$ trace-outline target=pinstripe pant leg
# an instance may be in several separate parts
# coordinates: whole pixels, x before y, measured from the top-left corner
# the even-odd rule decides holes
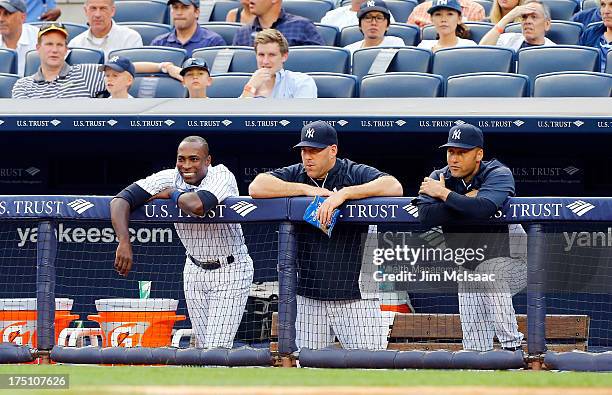
[[[465,350],[486,351],[493,349],[494,327],[491,316],[487,307],[489,300],[487,293],[470,283],[459,281],[458,286],[459,291],[458,295],[460,319],[463,335],[463,347]]]
[[[325,304],[329,302],[296,295],[297,305],[296,332],[296,343],[298,348],[318,349],[327,347],[333,344],[334,336],[331,331],[329,320]]]
[[[193,264],[188,258],[185,264],[183,275],[184,291],[189,317],[191,321],[192,329],[196,339],[196,347],[202,348],[205,343],[205,337],[208,315],[208,301],[205,297],[207,290],[204,276],[201,269]]]
[[[356,349],[379,350],[386,349],[387,345],[388,326],[386,326],[382,318],[380,307],[380,302],[376,299],[368,299],[364,300],[329,301],[328,310],[333,329],[344,349]]]

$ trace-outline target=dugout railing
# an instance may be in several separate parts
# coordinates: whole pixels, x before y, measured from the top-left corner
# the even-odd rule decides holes
[[[538,367],[543,361],[550,369],[585,370],[611,370],[611,356],[609,352],[612,328],[607,317],[611,311],[610,293],[604,286],[583,290],[575,285],[569,290],[547,289],[547,259],[553,256],[560,272],[564,272],[567,256],[554,256],[557,240],[546,235],[569,229],[582,230],[564,236],[587,246],[587,236],[592,233],[591,244],[601,228],[612,222],[612,198],[511,198],[491,221],[522,224],[528,235],[528,283],[524,299],[524,315],[520,319],[526,326],[526,359],[521,352],[493,351],[487,352],[453,351],[453,346],[441,351],[414,350],[398,347],[383,351],[347,350],[332,348],[321,350],[297,349],[295,321],[296,317],[297,251],[295,224],[302,223],[305,209],[310,202],[310,198],[269,199],[231,198],[206,219],[196,219],[182,215],[167,201],[155,201],[132,213],[132,223],[154,221],[161,223],[200,221],[250,224],[275,224],[266,231],[278,234],[275,239],[278,270],[278,313],[275,332],[279,340],[273,353],[267,348],[249,348],[204,350],[195,348],[158,347],[65,347],[57,345],[55,328],[56,272],[55,262],[62,235],[58,236],[56,226],[59,221],[110,221],[109,197],[81,196],[3,196],[0,201],[0,221],[37,222],[37,237],[31,237],[34,247],[26,255],[36,261],[35,284],[29,295],[36,297],[36,348],[3,343],[0,349],[0,362],[25,362],[40,358],[58,362],[120,364],[176,364],[233,366],[256,365],[263,366],[272,365],[278,356],[286,363],[297,357],[301,366],[323,367],[402,368],[456,368],[497,369],[522,368],[526,362]],[[340,222],[410,228],[419,227],[419,222],[410,198],[374,198],[345,203],[341,212]],[[547,350],[547,313],[585,319],[579,324],[570,326],[569,332],[581,326],[580,333],[560,337],[564,350],[581,349],[589,352],[556,352]],[[587,256],[564,273],[568,276],[581,273],[590,261],[597,270],[594,276],[606,280],[610,266],[606,253],[607,243],[597,257]],[[20,251],[8,253],[10,246],[5,244],[5,259],[18,259]],[[431,316],[440,317],[444,314],[435,312]],[[9,274],[19,274],[17,269]]]

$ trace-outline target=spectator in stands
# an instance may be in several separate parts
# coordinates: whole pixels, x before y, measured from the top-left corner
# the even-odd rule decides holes
[[[498,23],[499,21],[513,9],[518,6],[523,4],[525,0],[494,0],[492,6],[489,18],[490,22],[494,24]],[[518,18],[513,21],[516,22],[520,22],[520,18]]]
[[[110,95],[110,99],[118,99],[133,98],[128,92],[135,78],[135,68],[131,61],[127,58],[120,56],[113,56],[103,65],[99,66],[99,70],[104,73],[106,88]]]
[[[594,25],[583,32],[579,41],[579,45],[587,46],[599,49],[600,50],[601,72],[605,71],[608,51],[612,48],[612,0],[601,0],[600,5],[600,11],[603,23]]]
[[[228,13],[226,17],[226,22],[235,22],[244,24],[248,24],[252,23],[255,18],[255,15],[251,13],[249,6],[250,0],[240,0],[241,6],[237,8],[231,9]]]
[[[522,48],[536,46],[556,44],[545,36],[551,25],[551,16],[549,7],[538,0],[528,0],[524,5],[516,7],[499,21],[480,41],[480,45],[495,45],[510,48],[516,51]],[[506,26],[514,21],[517,17],[522,17],[522,33],[503,33]]]
[[[583,24],[586,29],[589,24],[602,21],[602,15],[601,17],[600,7],[595,7],[583,10],[573,15],[571,21],[576,22]]]
[[[38,35],[37,49],[40,59],[41,65],[38,71],[33,75],[19,79],[15,84],[12,91],[12,98],[65,98],[84,97],[89,98],[96,97],[98,92],[102,91],[105,87],[104,78],[104,73],[99,71],[97,64],[86,64],[68,65],[64,60],[67,54],[67,41],[68,33],[65,27],[60,23],[55,22],[41,26]],[[169,62],[156,63],[148,62],[134,62],[135,71],[139,73],[155,73],[160,72],[167,73],[174,78],[181,80],[180,72],[181,68],[176,66]]]
[[[139,33],[127,27],[118,25],[114,22],[113,17],[115,13],[115,9],[114,0],[85,0],[84,9],[89,29],[78,35],[69,42],[69,47],[80,47],[100,50],[104,52],[106,60],[108,59],[109,53],[115,50],[143,46],[142,38]]]
[[[317,87],[312,77],[303,73],[284,70],[283,66],[288,57],[289,45],[287,39],[276,29],[266,29],[256,34],[254,42],[258,68],[245,86],[241,97],[246,98],[258,97],[277,98],[317,98]]]
[[[367,0],[361,4],[360,9],[357,15],[359,20],[360,31],[364,34],[364,39],[348,45],[344,47],[352,53],[358,49],[373,47],[392,47],[405,46],[404,40],[398,37],[385,35],[389,27],[390,23],[391,13],[383,0]]]
[[[433,1],[425,1],[414,8],[407,21],[408,24],[414,24],[422,28],[427,25],[432,23],[430,14],[427,11],[431,8]],[[459,0],[462,10],[463,21],[482,21],[485,17],[485,11],[483,6],[471,0]]]
[[[334,26],[341,30],[345,27],[359,24],[357,13],[359,10],[362,3],[367,0],[352,0],[350,5],[339,7],[332,10],[328,11],[321,21],[322,24]],[[392,14],[390,17],[390,23],[396,23]]]
[[[244,46],[253,46],[255,34],[265,29],[271,28],[279,31],[284,35],[290,46],[311,45],[325,45],[325,42],[316,29],[313,23],[307,19],[302,17],[287,13],[282,7],[282,0],[250,0],[249,6],[251,13],[256,16],[252,23],[244,26],[237,31],[233,41],[233,45]]]
[[[470,35],[469,29],[463,24],[461,15],[462,9],[457,0],[434,0],[431,7],[428,11],[431,16],[434,25],[438,36],[438,40],[423,40],[417,47],[428,49],[434,52],[440,49],[445,48],[467,46],[474,46],[478,45],[472,40],[468,39]]]
[[[27,0],[26,24],[27,23],[43,21],[54,21],[58,19],[61,15],[61,9],[56,6],[56,0]]]
[[[228,45],[225,41],[219,34],[198,25],[198,20],[200,13],[199,4],[199,0],[169,0],[167,5],[170,5],[174,28],[171,32],[163,34],[155,38],[151,43],[152,46],[163,46],[186,49],[187,53],[187,57],[191,57],[193,51],[199,48]]]
[[[212,83],[212,78],[210,77],[208,65],[203,59],[197,58],[189,58],[183,63],[181,72],[180,73],[183,78],[183,86],[189,91],[189,98],[207,98],[207,89]]]
[[[36,45],[38,29],[35,27],[24,23],[27,9],[23,0],[0,0],[0,48],[6,48],[15,50],[18,55],[18,74],[23,77],[24,71],[26,55],[28,51],[36,49]]]

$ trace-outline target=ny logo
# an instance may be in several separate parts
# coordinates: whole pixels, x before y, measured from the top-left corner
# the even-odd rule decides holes
[[[437,3],[437,5],[447,5],[447,0],[438,0]]]
[[[454,131],[452,135],[452,139],[460,139],[461,137],[461,130],[457,130],[455,131]]]
[[[373,0],[367,2],[367,7],[374,7],[375,5],[375,1],[371,1]]]
[[[315,130],[312,128],[310,128],[306,130],[306,137],[309,138],[314,138],[314,134]]]
[[[118,60],[118,56],[114,56],[110,58],[109,61],[111,63],[116,63]]]

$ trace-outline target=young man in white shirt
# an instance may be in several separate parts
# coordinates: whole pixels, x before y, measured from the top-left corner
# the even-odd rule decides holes
[[[86,31],[73,38],[69,43],[69,47],[81,47],[100,50],[104,52],[106,60],[108,59],[109,53],[115,50],[143,46],[142,38],[139,33],[127,27],[118,25],[112,19],[115,13],[115,9],[114,0],[85,0],[84,9],[88,24],[90,28]]]
[[[391,14],[385,2],[381,0],[368,0],[362,4],[357,15],[359,22],[359,26],[364,36],[363,40],[350,44],[344,47],[352,53],[358,49],[373,47],[401,47],[405,46],[404,40],[398,37],[385,35],[391,22]]]
[[[23,0],[0,0],[0,48],[14,49],[18,55],[18,69],[17,71],[19,76],[24,76],[25,60],[27,52],[36,49],[38,28],[25,23],[27,6]]]
[[[350,5],[338,7],[327,12],[325,16],[321,20],[321,24],[334,26],[341,30],[345,27],[359,24],[359,21],[357,17],[357,13],[359,10],[361,5],[366,0],[352,0]],[[396,23],[392,14],[390,18],[390,23]]]
[[[135,70],[134,66],[130,60],[124,57],[118,56],[113,56],[103,65],[99,66],[99,70],[104,72],[106,89],[110,94],[110,99],[120,99],[133,98],[128,92],[135,78]]]

